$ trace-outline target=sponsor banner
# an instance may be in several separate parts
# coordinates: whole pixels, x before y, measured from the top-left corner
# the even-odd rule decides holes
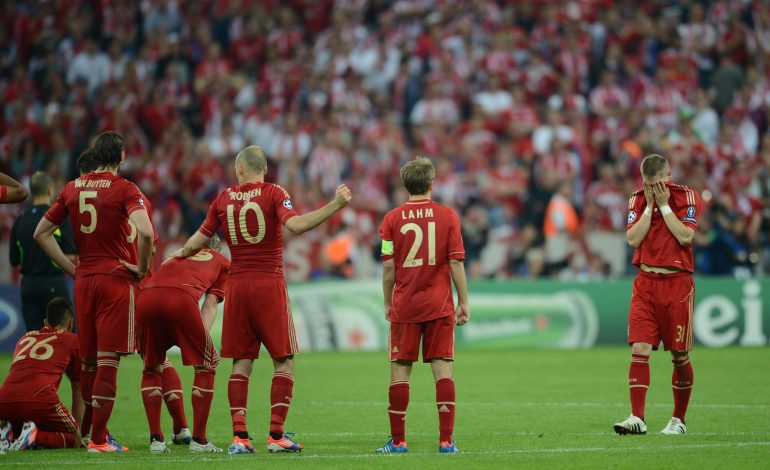
[[[586,283],[549,281],[473,282],[470,286],[472,319],[470,323],[456,330],[457,348],[584,348],[596,345],[625,344],[627,332],[627,314],[633,279]],[[299,346],[302,351],[347,350],[384,350],[387,346],[388,325],[384,315],[380,281],[328,281],[289,285],[289,291]],[[693,332],[696,343],[710,347],[767,345],[770,332],[770,281],[763,279],[738,280],[730,279],[698,278],[696,282],[696,297]],[[20,310],[19,290],[17,286],[0,286],[0,351],[10,351],[24,331]],[[222,308],[220,303],[220,314],[212,328],[215,344],[220,344]]]

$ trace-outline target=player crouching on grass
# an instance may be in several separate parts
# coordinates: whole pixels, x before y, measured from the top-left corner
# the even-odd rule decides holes
[[[430,362],[436,386],[436,399],[439,418],[439,453],[455,453],[459,451],[452,438],[455,412],[455,387],[453,379],[454,325],[464,325],[470,318],[466,278],[463,264],[464,254],[459,217],[450,209],[429,199],[436,170],[430,160],[419,157],[400,168],[401,181],[410,195],[407,202],[386,214],[380,228],[382,241],[383,285],[386,319],[391,322],[389,345],[391,368],[391,380],[389,390],[389,411],[391,438],[377,453],[404,453],[408,450],[405,438],[405,422],[409,396],[409,380],[413,363],[418,360],[421,338],[423,362]],[[458,297],[458,306],[454,308],[450,278],[454,283]]]
[[[216,368],[219,358],[209,333],[217,314],[218,304],[224,299],[228,275],[229,261],[219,253],[220,244],[218,236],[213,236],[208,242],[208,247],[188,258],[171,258],[165,261],[157,272],[144,284],[137,301],[137,325],[140,341],[140,351],[144,360],[144,370],[141,385],[142,396],[150,430],[150,451],[154,453],[165,453],[171,450],[166,446],[161,427],[161,412],[163,399],[162,384],[162,369],[169,347],[180,346],[183,364],[195,366],[195,375],[191,396],[193,411],[193,436],[189,446],[190,452],[218,453],[223,451],[206,439],[206,426],[212,404]],[[135,271],[138,267],[123,261],[128,270]],[[197,302],[206,294],[200,311]]]
[[[671,171],[667,160],[659,155],[653,154],[645,157],[641,164],[644,189],[633,193],[629,202],[627,233],[628,242],[635,250],[632,263],[640,269],[634,283],[629,314],[628,341],[632,348],[632,356],[629,374],[629,385],[632,413],[627,419],[613,426],[617,434],[646,434],[647,428],[645,420],[645,401],[650,379],[648,359],[652,349],[657,350],[662,339],[665,350],[671,350],[673,361],[672,387],[674,398],[673,415],[661,434],[686,434],[685,416],[693,384],[693,372],[689,357],[692,346],[692,329],[694,298],[692,240],[697,227],[697,220],[701,207],[700,194],[691,188],[671,183]]]
[[[84,405],[80,389],[80,362],[77,337],[72,333],[74,313],[67,299],[59,297],[48,302],[44,328],[28,332],[16,344],[9,373],[0,389],[0,450],[22,451],[38,447],[51,448],[69,448],[80,447],[82,443],[77,423],[82,419]],[[62,374],[66,374],[70,380],[72,389],[72,409],[74,417],[61,402],[57,393]],[[14,437],[19,430],[18,438],[14,441]]]

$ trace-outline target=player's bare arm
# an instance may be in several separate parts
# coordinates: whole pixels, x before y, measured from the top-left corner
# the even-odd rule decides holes
[[[654,205],[654,195],[652,185],[645,182],[644,185],[644,192],[647,205],[645,209],[642,213],[639,219],[631,228],[627,230],[627,238],[629,245],[633,248],[637,248],[639,247],[649,231],[651,224],[652,216],[652,212]]]
[[[682,246],[690,245],[695,234],[695,230],[687,226],[682,222],[668,205],[670,194],[669,188],[663,182],[659,182],[652,185],[655,201],[661,212],[664,221],[667,227],[672,234]]]
[[[207,294],[205,298],[204,302],[201,308],[201,313],[204,326],[207,332],[210,332],[213,323],[216,318],[218,311],[218,304],[223,300],[215,294]]]
[[[393,259],[390,259],[383,261],[383,279],[384,309],[385,319],[390,321],[390,314],[392,306],[392,300],[394,287],[396,278],[395,277],[395,263]]]
[[[71,381],[72,397],[72,404],[70,409],[73,416],[78,424],[75,428],[75,433],[78,443],[82,445],[82,437],[80,433],[80,425],[82,422],[85,410],[85,405],[82,396],[80,381]]]
[[[16,203],[24,201],[29,196],[28,192],[20,182],[1,172],[0,173],[0,184],[7,192],[3,201],[6,203]],[[1,195],[4,191],[0,191]]]
[[[458,303],[455,310],[455,324],[461,326],[467,323],[470,319],[470,313],[467,280],[465,272],[463,260],[450,259],[449,263],[451,275],[458,297]]]
[[[33,237],[38,243],[51,260],[65,272],[73,276],[75,275],[75,265],[69,257],[65,255],[56,240],[54,233],[60,228],[44,217],[40,221],[34,233]]]
[[[187,258],[194,255],[207,246],[211,238],[198,231],[193,234],[187,241],[183,247],[172,254],[171,257],[183,258]]]
[[[129,215],[129,219],[137,229],[138,253],[138,265],[134,265],[120,259],[120,262],[139,279],[143,279],[148,272],[153,251],[153,247],[154,231],[148,213],[144,210],[136,210]]]
[[[338,212],[348,204],[352,198],[352,194],[349,188],[345,184],[341,184],[336,191],[335,198],[324,206],[314,211],[301,215],[289,218],[284,224],[287,229],[293,233],[298,235],[306,232],[316,227]]]

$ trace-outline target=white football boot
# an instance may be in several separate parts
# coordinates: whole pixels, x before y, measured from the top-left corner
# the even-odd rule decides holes
[[[672,417],[665,428],[660,432],[661,434],[668,435],[686,434],[687,432],[686,425],[679,419],[675,417]]]
[[[645,422],[641,419],[631,414],[628,418],[621,422],[615,424],[614,427],[615,432],[621,435],[638,434],[646,434],[647,430],[647,426]]]

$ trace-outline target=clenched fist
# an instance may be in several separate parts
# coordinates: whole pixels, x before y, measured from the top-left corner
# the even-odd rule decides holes
[[[342,184],[337,187],[334,201],[341,207],[345,206],[349,203],[352,198],[352,193],[348,187],[344,184]]]

